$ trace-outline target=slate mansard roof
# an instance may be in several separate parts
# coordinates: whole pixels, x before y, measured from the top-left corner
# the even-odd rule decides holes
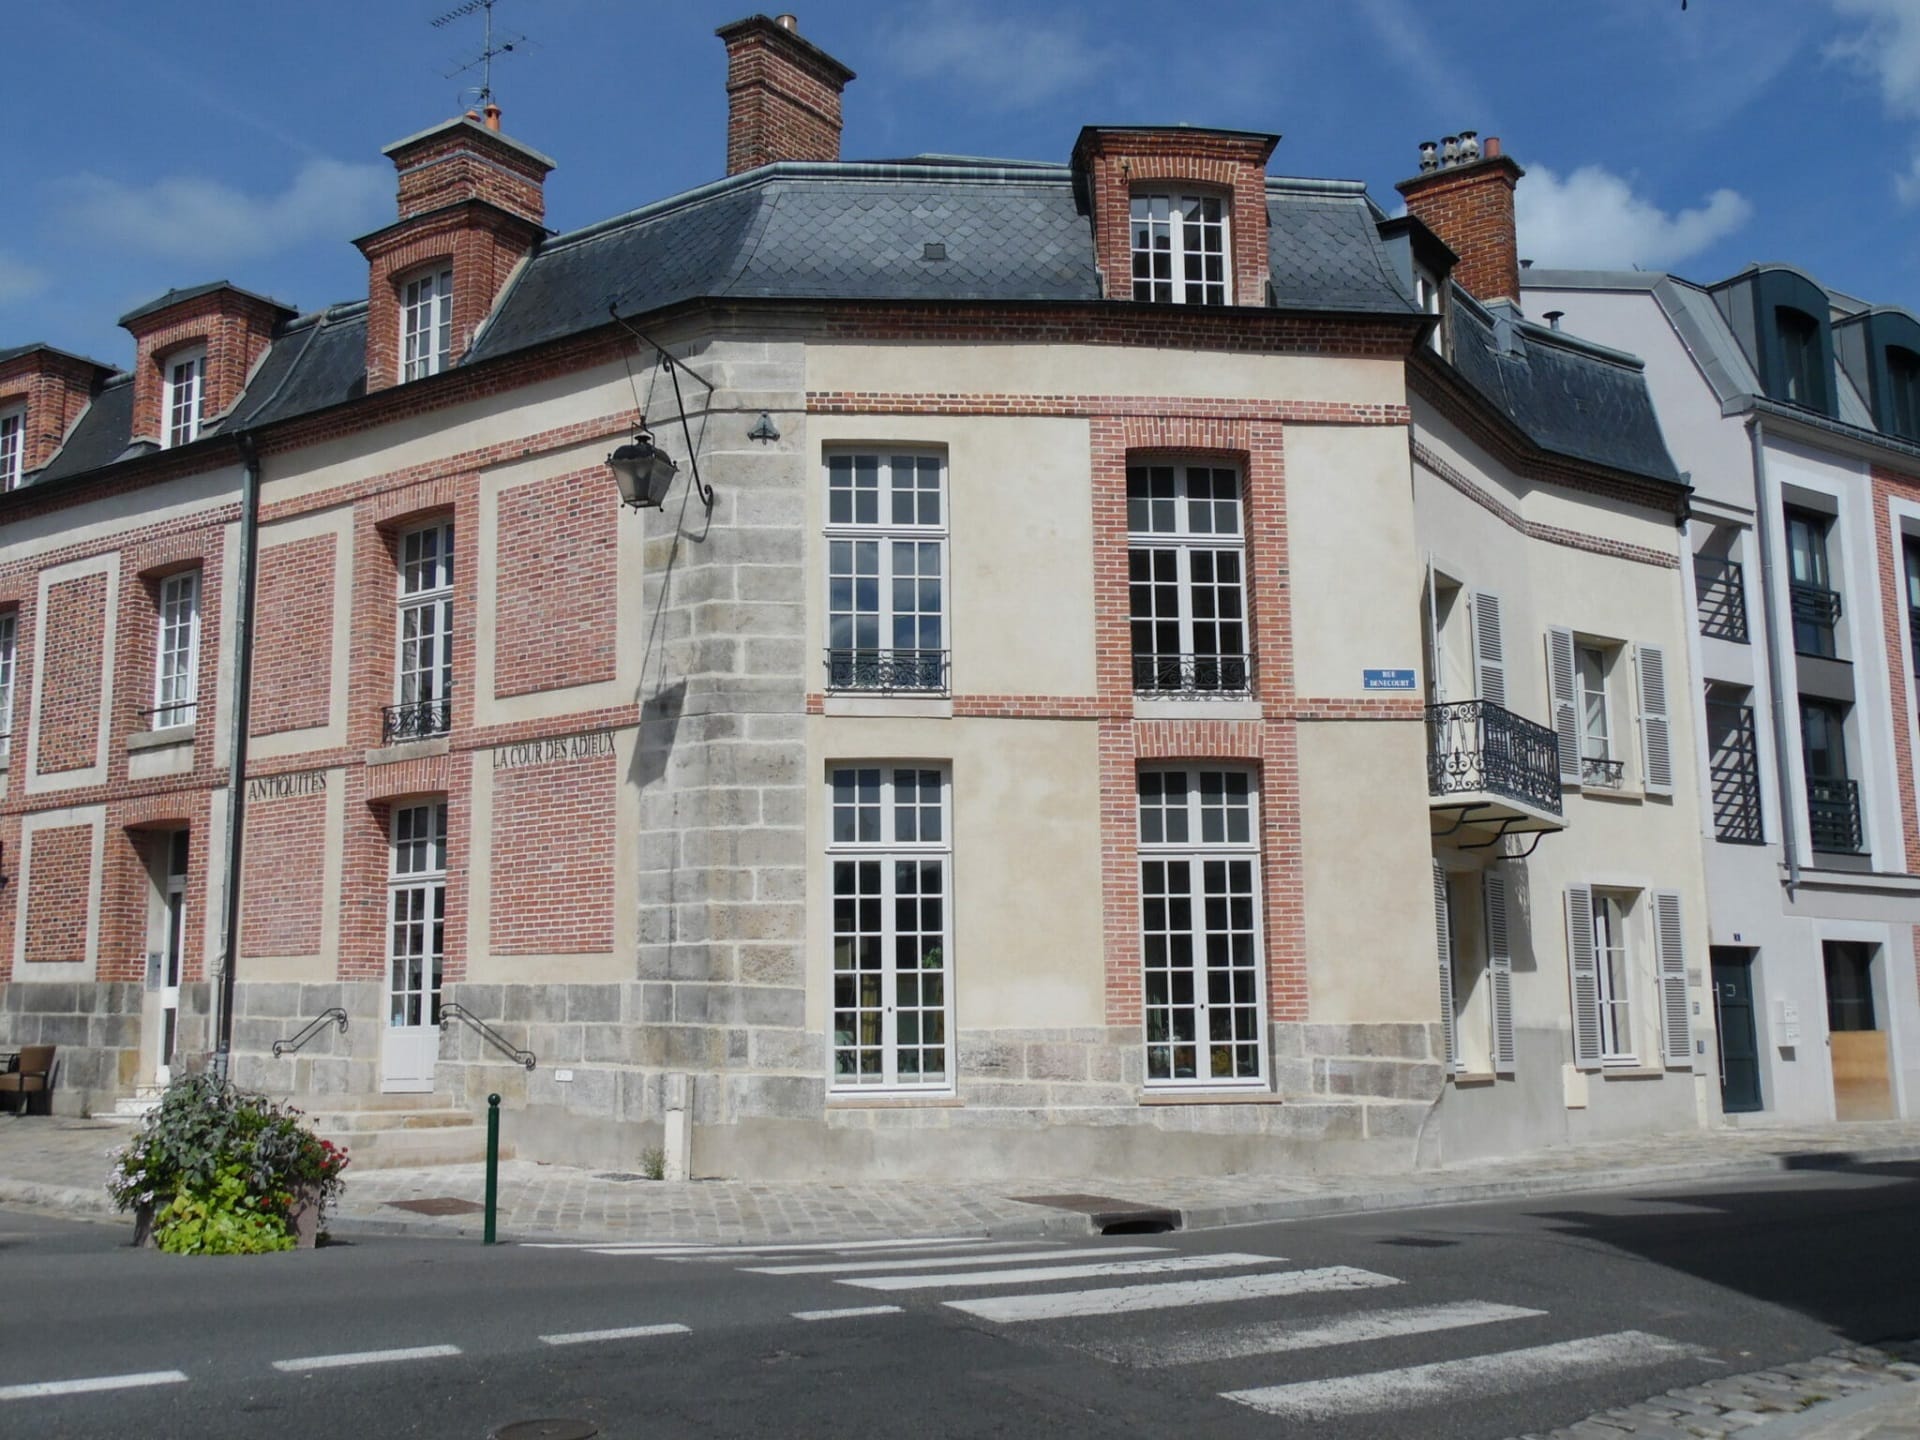
[[[1090,219],[1077,202],[1069,165],[923,156],[894,162],[780,162],[737,175],[542,242],[497,303],[460,365],[482,364],[608,324],[610,305],[629,318],[696,301],[1093,303],[1101,298]],[[1377,227],[1383,216],[1358,182],[1273,178],[1267,182],[1272,304],[1295,312],[1413,318],[1418,311],[1388,256]],[[1517,374],[1511,359],[1485,360],[1473,325],[1474,344],[1461,346],[1460,368],[1473,387],[1545,448],[1665,479],[1673,474],[1636,377],[1561,346],[1534,358],[1537,373]],[[232,411],[203,428],[209,437],[325,411],[365,393],[365,301],[301,317],[284,326]],[[123,378],[107,384],[37,483],[83,473],[130,454],[131,386]],[[1565,390],[1598,386],[1598,413],[1563,404]]]

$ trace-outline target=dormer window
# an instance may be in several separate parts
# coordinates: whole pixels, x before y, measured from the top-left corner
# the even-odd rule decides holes
[[[451,365],[452,307],[452,273],[450,268],[442,268],[418,275],[406,282],[403,289],[401,334],[402,340],[401,379],[409,381],[440,373]]]
[[[1209,305],[1229,304],[1228,235],[1227,204],[1221,197],[1171,194],[1133,194],[1131,201],[1131,248],[1134,301]]]
[[[1904,347],[1892,346],[1886,350],[1886,366],[1891,428],[1897,435],[1910,440],[1920,440],[1920,355]]]
[[[190,443],[198,438],[201,426],[205,379],[206,351],[201,348],[174,354],[164,362],[166,381],[163,405],[164,445],[169,448]]]
[[[1819,321],[1797,309],[1782,306],[1776,308],[1776,321],[1781,353],[1781,371],[1785,390],[1784,399],[1791,403],[1815,409],[1824,409],[1826,388],[1820,373],[1822,355]]]
[[[1412,268],[1416,303],[1422,312],[1437,318],[1442,315],[1442,284],[1434,273],[1417,264]],[[1435,352],[1444,354],[1443,324],[1436,324],[1430,333],[1428,343]]]
[[[12,490],[20,484],[24,473],[25,439],[25,407],[16,406],[0,410],[0,490]]]

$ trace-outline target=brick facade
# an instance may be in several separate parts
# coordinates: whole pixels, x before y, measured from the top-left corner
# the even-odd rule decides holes
[[[44,775],[86,768],[96,763],[101,705],[106,703],[104,674],[108,580],[106,573],[93,573],[54,583],[47,588],[45,646],[41,692],[43,696],[36,769]]]
[[[780,160],[839,160],[842,130],[842,91],[855,73],[776,21],[757,15],[715,31],[726,45],[728,58],[727,91],[729,107],[726,173],[732,175]]]
[[[492,951],[502,955],[605,953],[613,950],[615,874],[613,847],[604,841],[614,833],[616,796],[621,777],[616,757],[610,753],[583,760],[557,759],[498,770],[492,777],[492,819],[490,842],[495,859],[489,920]]]
[[[1514,216],[1514,190],[1525,171],[1508,156],[1495,154],[1477,161],[1440,168],[1402,182],[1396,187],[1406,200],[1408,209],[1460,258],[1452,276],[1467,292],[1483,302],[1505,299],[1518,304],[1520,297],[1520,270]]]
[[[22,474],[31,474],[49,461],[88,404],[107,371],[91,362],[41,345],[0,364],[0,413],[21,405],[25,410],[25,426]]]
[[[27,965],[50,963],[74,964],[85,961],[89,931],[89,908],[95,827],[88,825],[46,827],[33,833],[28,864],[24,954]]]
[[[324,857],[327,851],[326,796],[321,792],[266,800],[256,797],[249,803],[242,881],[241,958],[307,956],[320,952],[323,908]]]
[[[616,590],[619,512],[605,503],[605,468],[597,467],[507,489],[499,498],[497,521],[494,694],[501,698],[613,679],[619,631]]]
[[[273,544],[260,549],[256,599],[250,732],[261,735],[326,725],[330,718],[332,687],[331,664],[334,625],[336,540],[331,534]]]
[[[166,434],[165,387],[169,362],[186,350],[205,347],[205,364],[200,418],[203,425],[225,414],[239,398],[255,365],[260,361],[279,327],[293,313],[271,302],[224,285],[208,293],[149,308],[122,322],[135,339],[133,436],[160,442]]]

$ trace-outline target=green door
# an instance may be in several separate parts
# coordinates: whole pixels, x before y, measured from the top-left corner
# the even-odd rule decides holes
[[[1753,1003],[1752,973],[1753,951],[1747,948],[1714,946],[1711,955],[1720,1050],[1722,1102],[1724,1113],[1754,1112],[1763,1109],[1760,1078],[1760,1062]]]

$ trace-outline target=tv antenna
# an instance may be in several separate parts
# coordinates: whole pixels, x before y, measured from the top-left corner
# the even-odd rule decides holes
[[[466,0],[431,20],[433,28],[445,28],[476,13],[483,15],[484,41],[481,51],[465,63],[446,73],[446,78],[450,79],[477,69],[482,71],[482,80],[478,90],[478,99],[482,105],[491,104],[494,98],[491,82],[492,65],[496,58],[530,47],[533,42],[522,33],[495,33],[493,11],[497,0]]]

